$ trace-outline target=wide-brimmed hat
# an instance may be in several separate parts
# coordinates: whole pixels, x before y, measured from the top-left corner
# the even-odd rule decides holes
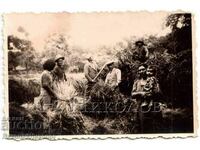
[[[139,40],[135,42],[135,45],[141,44],[144,45],[146,44],[141,40]]]
[[[59,59],[63,59],[64,61],[65,57],[59,54],[57,56],[56,54],[55,61],[56,63]]]
[[[106,63],[106,65],[110,65],[114,63],[114,61],[110,61]]]
[[[93,58],[91,56],[86,59],[88,60],[93,60]]]
[[[118,62],[118,61],[113,59],[113,60],[107,62],[106,65],[110,65]]]
[[[93,59],[92,55],[89,54],[84,57],[88,60],[93,60]]]

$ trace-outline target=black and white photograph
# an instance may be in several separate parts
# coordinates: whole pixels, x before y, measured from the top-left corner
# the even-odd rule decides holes
[[[193,14],[188,12],[168,12],[164,11],[154,12],[142,11],[140,12],[104,12],[82,13],[12,13],[4,14],[4,50],[6,57],[5,61],[6,67],[5,73],[7,76],[6,116],[4,121],[8,137],[13,137],[17,136],[24,137],[48,137],[57,136],[65,137],[72,136],[76,138],[81,137],[110,136],[108,137],[123,136],[128,137],[163,136],[163,137],[177,134],[180,137],[185,135],[192,136],[196,135],[196,103],[194,91],[195,82],[194,63]]]

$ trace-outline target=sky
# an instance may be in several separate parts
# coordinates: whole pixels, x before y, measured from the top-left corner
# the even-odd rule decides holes
[[[46,39],[51,34],[55,33],[59,34],[63,34],[68,37],[68,41],[69,45],[79,47],[86,50],[93,50],[99,47],[104,45],[109,47],[114,46],[117,42],[121,42],[126,38],[133,36],[140,38],[150,35],[154,35],[159,36],[165,35],[171,30],[165,27],[165,20],[168,14],[167,12],[158,12],[154,13],[144,12],[137,13],[129,12],[122,13],[72,13],[74,14],[66,13],[43,13],[39,14],[29,13],[23,13],[21,14],[13,13],[5,15],[5,32],[7,36],[12,34],[19,37],[28,39],[32,41],[33,45],[37,51],[43,51]]]

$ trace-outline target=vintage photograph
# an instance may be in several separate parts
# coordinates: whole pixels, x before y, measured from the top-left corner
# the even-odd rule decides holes
[[[5,122],[7,122],[8,137],[16,136],[25,137],[33,136],[60,136],[65,137],[73,135],[76,138],[82,135],[96,136],[107,135],[112,138],[118,135],[125,135],[126,137],[152,135],[165,135],[176,134],[181,138],[181,134],[192,135],[196,133],[195,123],[196,115],[195,113],[196,103],[194,87],[194,51],[195,49],[193,40],[193,14],[184,12],[135,12],[67,13],[12,13],[4,15],[4,46],[6,70],[5,70],[7,87],[5,103],[6,105]]]

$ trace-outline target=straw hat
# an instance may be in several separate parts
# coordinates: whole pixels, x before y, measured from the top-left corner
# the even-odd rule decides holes
[[[140,44],[145,45],[143,41],[141,40],[139,40],[135,42],[135,46],[136,45]]]
[[[63,59],[64,60],[65,59],[64,56],[63,56],[59,54],[57,56],[56,54],[55,61],[56,63],[59,59]]]

